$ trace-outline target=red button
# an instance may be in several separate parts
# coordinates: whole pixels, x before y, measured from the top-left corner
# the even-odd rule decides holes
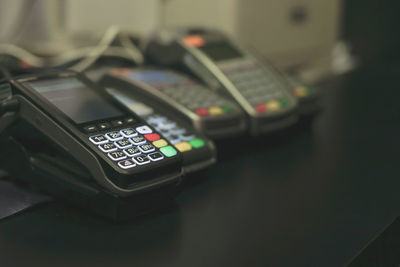
[[[202,108],[200,108],[196,110],[196,114],[200,115],[201,116],[208,116],[209,114],[209,113],[208,109]]]
[[[153,133],[151,134],[145,134],[144,137],[149,141],[155,141],[160,139],[161,138],[159,134]]]
[[[264,104],[258,104],[255,106],[255,110],[258,112],[263,113],[261,112],[266,112],[267,108],[266,110],[266,105]]]

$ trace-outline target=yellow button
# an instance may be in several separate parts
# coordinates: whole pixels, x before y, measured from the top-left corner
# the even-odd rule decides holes
[[[219,107],[210,107],[209,110],[209,114],[212,115],[220,115],[224,113],[222,109]]]
[[[192,146],[187,142],[181,142],[179,143],[178,143],[174,145],[176,149],[177,148],[180,152],[183,152],[188,151],[192,149]]]
[[[294,90],[294,95],[297,97],[305,97],[307,94],[307,89],[304,87],[296,87]]]
[[[152,142],[153,145],[158,148],[163,147],[168,145],[167,141],[163,139],[159,139],[159,140]]]
[[[267,106],[267,110],[270,111],[276,111],[280,109],[280,104],[279,102],[275,100],[270,100],[272,101],[268,101],[266,104]]]

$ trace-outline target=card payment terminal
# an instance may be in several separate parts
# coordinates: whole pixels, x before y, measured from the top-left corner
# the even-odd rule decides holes
[[[159,105],[153,99],[135,94],[130,90],[110,88],[105,89],[119,101],[138,115],[145,120],[148,124],[152,126],[164,136],[178,151],[182,152],[184,160],[183,168],[185,173],[190,173],[204,168],[216,162],[216,149],[214,143],[209,139],[194,129],[188,124],[177,116],[174,112]],[[161,144],[165,141],[156,141],[155,145]]]
[[[182,155],[159,133],[135,114],[106,93],[103,89],[99,88],[82,75],[73,72],[65,71],[13,78],[0,87],[0,96],[7,92],[9,96],[0,101],[18,101],[19,107],[14,120],[1,132],[0,140],[5,148],[0,153],[0,165],[17,179],[39,186],[45,190],[83,205],[96,199],[111,200],[98,207],[98,211],[102,212],[114,201],[122,201],[127,204],[132,196],[146,192],[174,186],[180,181],[182,173]],[[164,145],[160,146],[153,144],[162,141]],[[83,196],[83,200],[78,201],[76,196]],[[107,198],[100,198],[101,194]]]
[[[292,96],[286,83],[282,81],[279,73],[272,67],[262,62],[252,53],[216,30],[204,29],[178,29],[174,30],[163,30],[150,37],[143,45],[146,56],[157,64],[179,68],[183,67],[201,79],[211,88],[222,94],[235,100],[247,113],[250,123],[250,132],[254,135],[286,127],[297,121],[297,100]]]
[[[192,125],[196,130],[213,139],[223,138],[243,133],[246,129],[246,122],[244,114],[238,105],[232,101],[217,94],[201,84],[191,79],[187,76],[172,70],[150,67],[142,67],[133,69],[121,68],[117,68],[112,70],[100,80],[101,85],[105,87],[111,87],[115,86],[119,89],[125,88],[131,90],[133,94],[144,95],[157,101],[157,105],[162,106],[169,112],[175,112],[183,120]]]

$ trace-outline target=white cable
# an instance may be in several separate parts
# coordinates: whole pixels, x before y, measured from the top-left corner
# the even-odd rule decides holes
[[[128,32],[122,33],[118,26],[115,25],[108,28],[97,46],[85,47],[68,51],[58,56],[44,60],[43,58],[39,57],[20,47],[10,44],[0,44],[0,54],[5,54],[13,56],[21,60],[34,67],[55,66],[64,64],[68,62],[82,58],[85,58],[70,68],[77,71],[84,71],[100,58],[102,55],[107,56],[113,56],[122,58],[133,61],[139,65],[144,62],[144,58],[141,52],[131,40]],[[111,46],[112,42],[118,37],[123,47]]]
[[[93,46],[89,47],[84,47],[71,50],[65,52],[60,54],[60,55],[52,57],[50,60],[52,65],[59,65],[67,63],[67,62],[87,57],[93,49],[97,48],[97,46]]]
[[[121,34],[119,37],[119,39],[122,45],[127,51],[131,56],[134,61],[139,65],[143,64],[144,60],[144,57],[140,50],[137,47],[131,40],[127,34]]]
[[[82,72],[93,64],[111,44],[114,40],[118,34],[120,30],[118,26],[112,25],[114,26],[109,27],[106,31],[98,46],[97,46],[89,53],[88,57],[77,64],[71,68],[71,69]]]
[[[61,65],[71,61],[77,60],[81,58],[85,57],[92,51],[98,47],[85,47],[66,52],[56,57],[51,60],[53,66],[54,65]],[[128,60],[132,60],[132,56],[128,53],[126,49],[122,47],[111,46],[102,52],[101,56],[107,56],[118,57],[123,58]]]
[[[144,62],[144,58],[141,52],[131,40],[130,40],[128,32],[122,32],[119,26],[113,25],[106,30],[106,32],[100,42],[98,46],[93,49],[89,54],[87,58],[73,66],[72,69],[78,71],[84,71],[103,55],[105,55],[105,53],[115,39],[118,38],[126,52],[131,57],[123,55],[119,51],[117,55],[133,61],[139,65]],[[109,51],[108,50],[107,54],[113,56],[113,52]],[[114,48],[113,51],[117,51]]]

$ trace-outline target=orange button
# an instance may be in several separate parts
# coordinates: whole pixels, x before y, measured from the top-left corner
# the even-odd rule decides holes
[[[180,152],[183,152],[188,151],[192,149],[192,146],[187,142],[181,142],[179,143],[178,143],[174,145],[176,149],[177,148]]]
[[[162,139],[152,142],[153,145],[158,148],[163,147],[168,145],[167,141],[163,139]]]
[[[204,45],[205,44],[204,40],[201,36],[197,35],[190,35],[183,38],[183,41],[186,45],[191,46],[199,47]]]

